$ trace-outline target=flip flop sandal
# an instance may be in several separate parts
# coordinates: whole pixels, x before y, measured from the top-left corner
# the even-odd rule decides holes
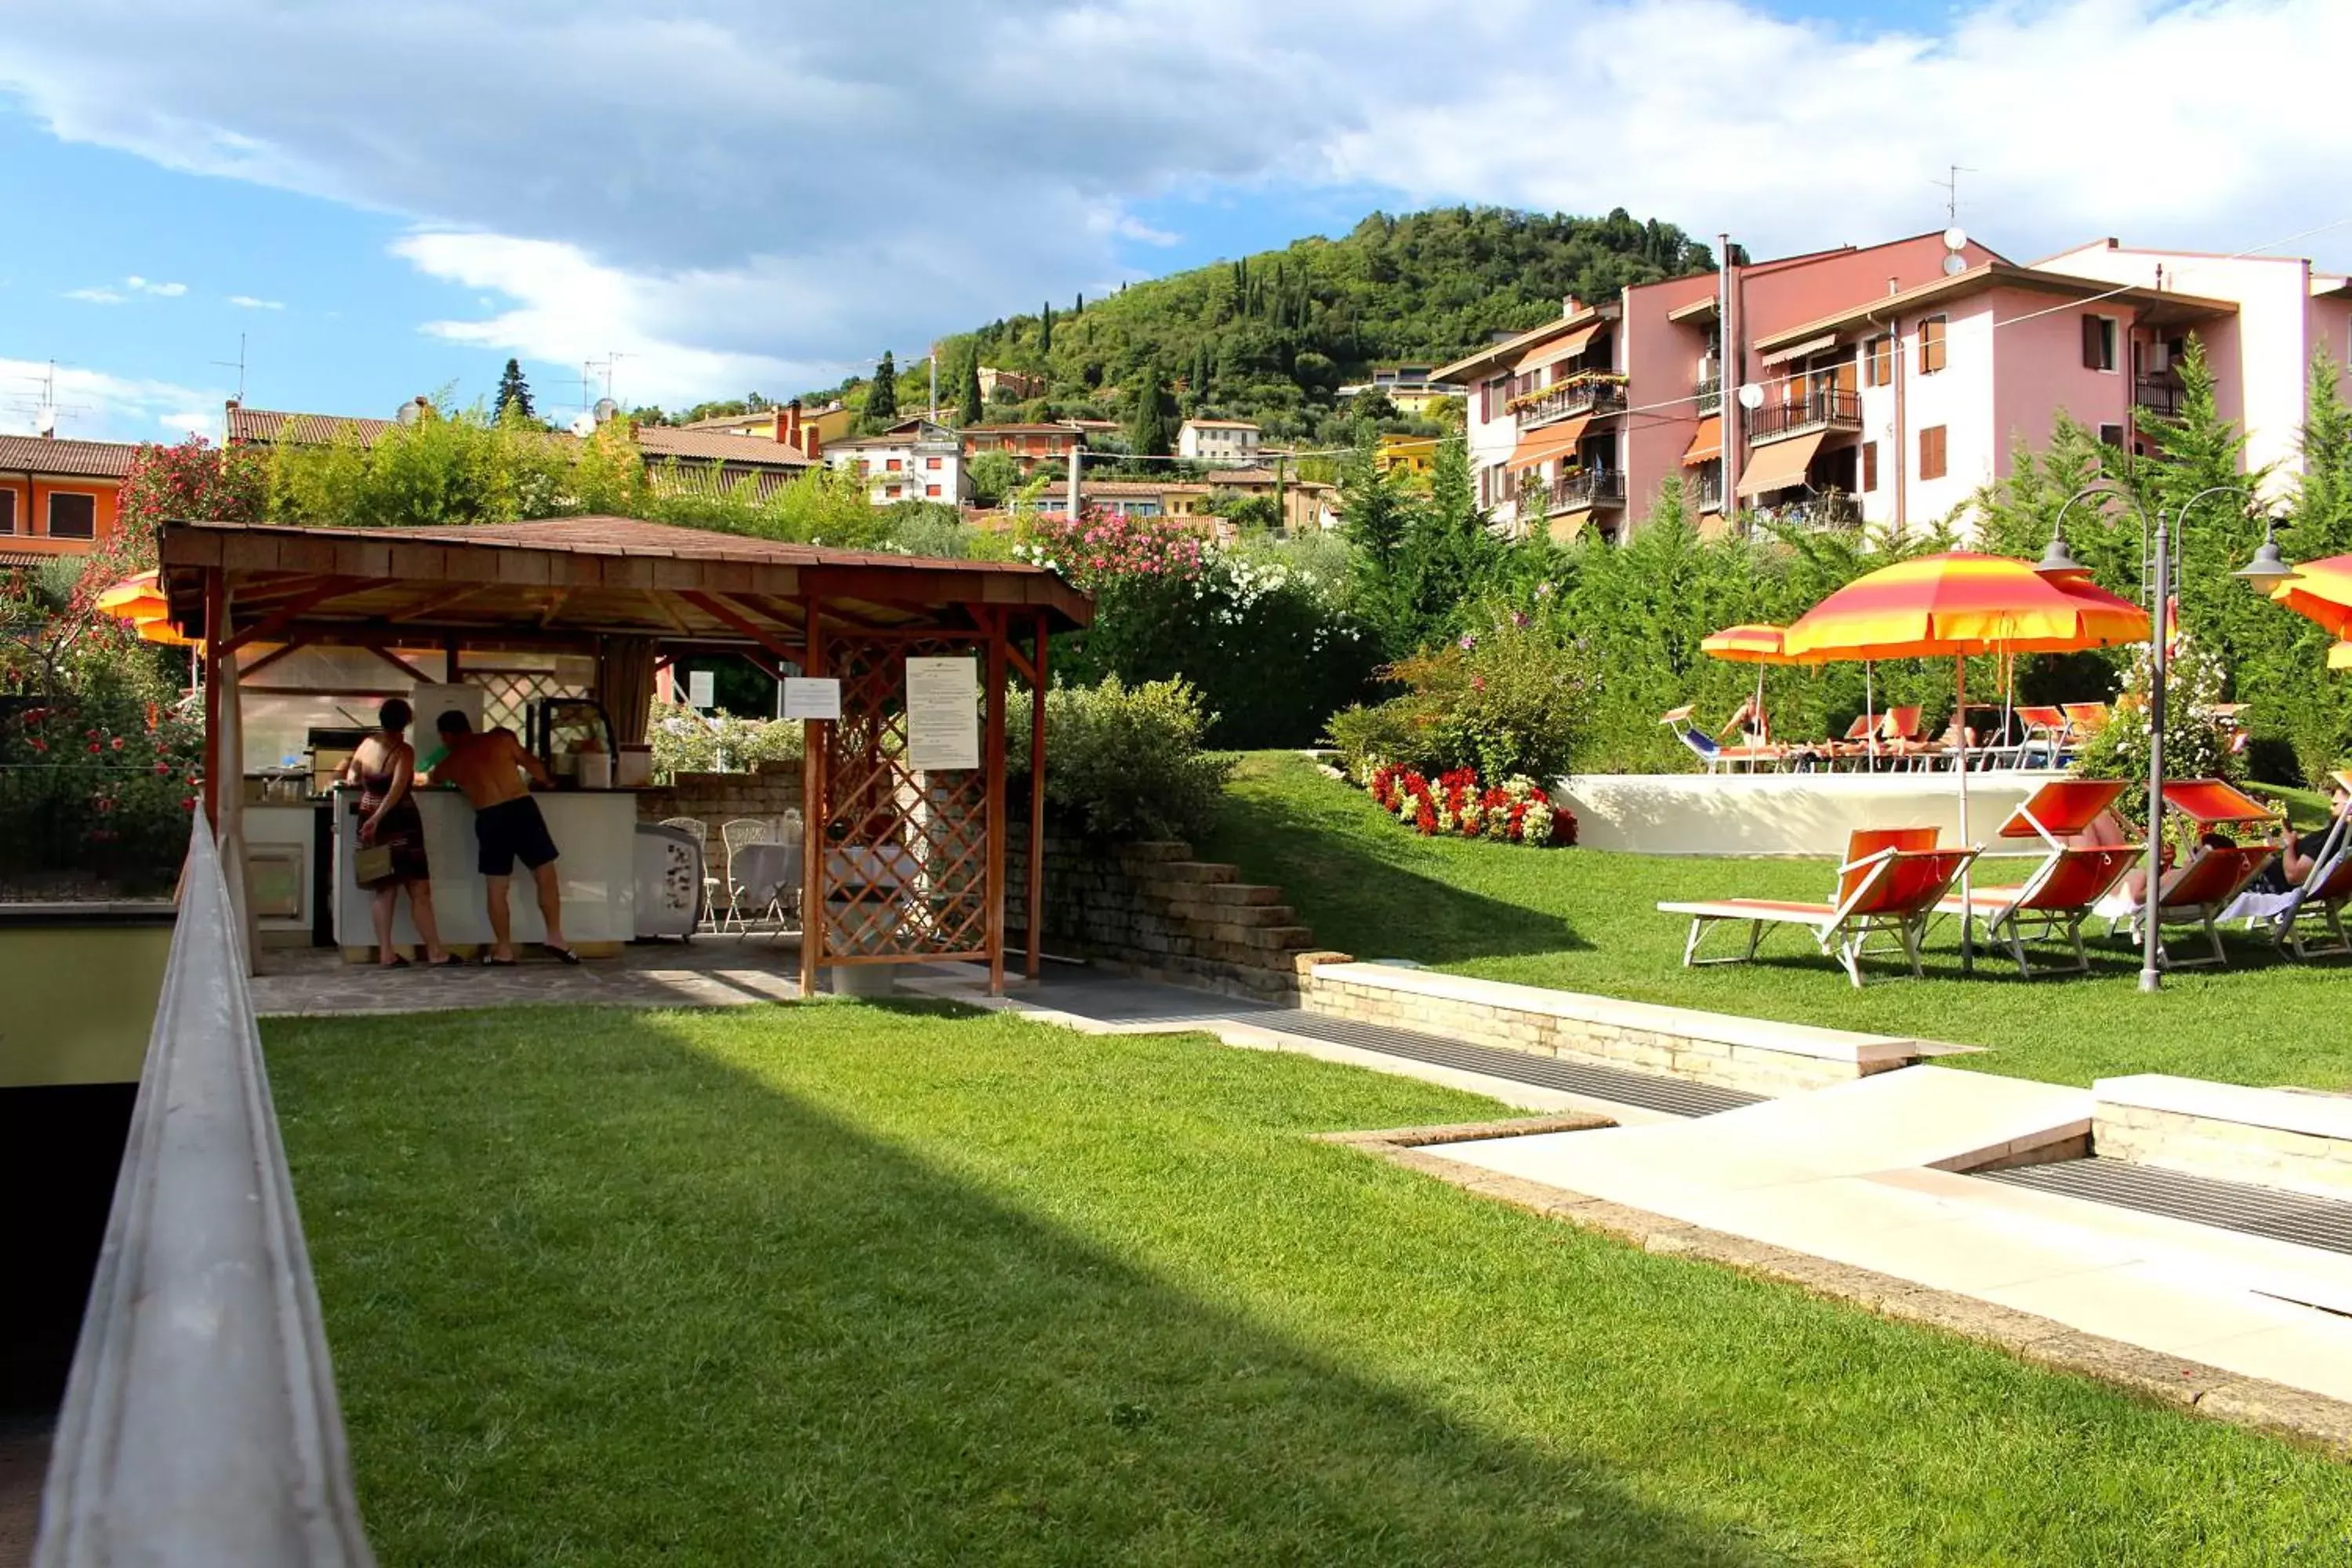
[[[389,963],[381,963],[379,967],[388,969],[403,969],[412,967],[411,962],[404,957],[394,956]]]
[[[439,969],[458,968],[464,967],[464,961],[453,954],[449,954],[438,961],[428,963],[426,966]]]
[[[551,952],[563,964],[569,966],[579,966],[583,962],[577,953],[569,948],[559,947],[549,944],[541,944]]]
[[[518,967],[519,961],[515,959],[499,959],[486,955],[479,961],[482,967]]]

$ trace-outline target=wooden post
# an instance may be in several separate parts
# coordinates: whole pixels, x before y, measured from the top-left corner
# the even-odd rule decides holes
[[[822,956],[827,837],[825,750],[829,745],[831,726],[821,721],[803,720],[803,864],[802,903],[801,989],[803,999],[815,996]],[[814,595],[803,601],[805,675],[820,679],[827,672],[827,654],[822,632],[820,601]]]
[[[204,700],[205,732],[203,807],[217,845],[221,832],[219,784],[223,770],[222,761],[220,695],[222,689],[220,648],[228,641],[226,582],[223,571],[213,567],[205,572],[204,582],[205,636],[203,666],[205,679]]]
[[[992,615],[989,617],[984,761],[986,772],[986,906],[990,995],[1001,995],[1003,992],[1005,923],[1005,858],[1009,826],[1006,820],[1006,704],[1008,626],[1005,616]]]
[[[1024,972],[1031,981],[1040,980],[1042,969],[1046,744],[1046,712],[1048,626],[1046,617],[1040,614],[1035,622],[1031,736],[1031,784],[1030,830],[1026,874],[1028,916]]]

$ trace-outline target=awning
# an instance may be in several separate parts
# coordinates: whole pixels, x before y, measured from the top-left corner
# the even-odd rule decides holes
[[[1556,340],[1530,351],[1520,358],[1515,367],[1515,373],[1523,374],[1580,354],[1600,329],[1597,322],[1569,333],[1566,337]]]
[[[1804,483],[1811,459],[1827,435],[1825,431],[1816,430],[1802,436],[1755,448],[1734,491],[1738,497],[1748,498]]]
[[[1837,341],[1838,334],[1832,331],[1783,348],[1763,356],[1761,363],[1768,367],[1807,356],[1834,346]]]
[[[1715,294],[1711,293],[1705,297],[1667,312],[1667,320],[1678,323],[1705,319],[1713,316],[1718,309],[1719,301]]]
[[[1720,415],[1708,415],[1702,418],[1693,437],[1681,459],[1682,466],[1695,466],[1719,458],[1722,454],[1721,418]]]
[[[1591,420],[1591,416],[1580,416],[1535,428],[1523,434],[1507,466],[1511,472],[1522,470],[1573,451]]]
[[[1706,512],[1700,517],[1696,529],[1697,538],[1704,542],[1723,537],[1728,533],[1730,529],[1729,520],[1720,512]]]

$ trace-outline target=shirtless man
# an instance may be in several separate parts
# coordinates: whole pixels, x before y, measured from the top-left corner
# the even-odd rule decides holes
[[[516,963],[510,931],[509,890],[513,864],[519,858],[532,875],[547,936],[544,945],[565,964],[581,962],[564,941],[562,926],[556,847],[535,800],[529,794],[524,774],[545,785],[552,783],[544,766],[505,728],[477,734],[464,711],[451,709],[439,715],[436,727],[447,753],[431,773],[433,784],[455,785],[475,808],[479,871],[486,880],[488,911],[495,942],[483,962],[497,967]]]

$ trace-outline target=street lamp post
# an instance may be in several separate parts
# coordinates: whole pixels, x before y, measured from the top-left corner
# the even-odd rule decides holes
[[[2209,497],[2229,493],[2250,498],[2252,492],[2242,486],[2211,486],[2189,497],[2168,517],[2161,507],[2155,512],[2151,530],[2149,513],[2129,496],[2097,484],[2077,493],[2060,509],[2050,546],[2037,570],[2052,574],[2080,571],[2068,553],[2060,530],[2068,510],[2093,494],[2114,495],[2138,511],[2153,557],[2148,590],[2151,616],[2151,668],[2147,709],[2150,725],[2147,848],[2139,990],[2149,994],[2161,989],[2159,911],[2161,896],[2161,848],[2164,815],[2165,736],[2168,692],[2172,535],[2174,528],[2184,528],[2194,508]],[[2294,574],[2278,551],[2273,522],[2252,563],[2231,574],[2264,592]]]

